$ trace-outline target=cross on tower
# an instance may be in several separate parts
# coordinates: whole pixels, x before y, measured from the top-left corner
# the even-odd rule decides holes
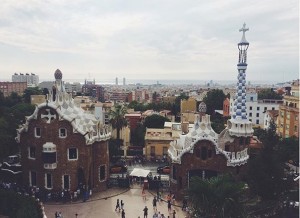
[[[250,28],[246,28],[246,24],[244,23],[242,28],[238,30],[240,31],[238,32],[243,32],[242,40],[240,41],[244,42],[247,42],[245,36],[245,32],[250,30],[248,29]]]

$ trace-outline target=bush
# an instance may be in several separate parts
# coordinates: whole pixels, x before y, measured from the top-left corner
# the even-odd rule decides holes
[[[39,218],[43,217],[42,212],[39,206],[33,197],[25,196],[22,195],[9,190],[0,190],[0,214],[11,217],[18,218]]]

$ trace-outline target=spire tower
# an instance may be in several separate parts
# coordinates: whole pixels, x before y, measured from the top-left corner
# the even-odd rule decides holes
[[[245,137],[253,135],[252,123],[248,120],[247,116],[246,97],[246,80],[247,58],[247,50],[249,46],[249,42],[245,39],[245,32],[250,30],[246,28],[246,24],[244,23],[242,28],[238,31],[243,32],[241,41],[238,44],[239,53],[239,57],[237,66],[238,72],[236,91],[236,93],[233,110],[232,118],[228,122],[228,127],[230,135],[237,136],[243,136]]]

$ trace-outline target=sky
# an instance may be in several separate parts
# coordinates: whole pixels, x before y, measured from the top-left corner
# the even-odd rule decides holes
[[[82,82],[86,79],[91,80],[95,79],[97,83],[108,81],[114,82],[117,76],[120,82],[123,77],[130,80],[235,80],[237,76],[238,49],[236,44],[241,40],[242,34],[239,30],[245,22],[249,30],[246,34],[246,38],[249,43],[247,81],[267,81],[282,82],[299,78],[299,0],[253,0],[249,1],[235,0],[128,0],[43,0],[2,0],[0,8],[0,81],[11,81],[11,76],[15,73],[34,73],[39,75],[40,81],[54,80],[54,71],[59,68],[63,74],[63,81]]]

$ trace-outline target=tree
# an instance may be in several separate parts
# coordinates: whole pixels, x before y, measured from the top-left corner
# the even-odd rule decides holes
[[[116,129],[117,131],[117,138],[119,141],[120,137],[120,130],[125,126],[127,126],[127,121],[125,117],[125,115],[127,112],[127,108],[125,106],[121,105],[116,105],[110,112],[110,121],[112,125],[112,127]]]
[[[294,136],[293,137],[287,138],[285,138],[279,141],[278,150],[278,152],[280,156],[281,161],[285,162],[289,162],[294,164],[298,166],[299,162],[299,138],[298,138]]]
[[[225,218],[236,217],[244,217],[244,209],[243,205],[240,200],[244,185],[243,183],[235,181],[233,178],[228,175],[223,175],[221,176],[215,177],[208,179],[202,179],[199,177],[192,177],[188,191],[189,198],[193,207],[196,216]]]
[[[266,99],[276,99],[280,100],[284,97],[280,95],[275,92],[271,89],[262,89],[262,90],[258,92],[258,98],[259,100]]]
[[[170,122],[170,120],[168,118],[161,116],[157,114],[153,114],[153,115],[146,117],[145,121],[144,122],[144,126],[147,128],[164,128],[164,123],[166,122]]]
[[[31,88],[27,88],[24,90],[23,99],[24,97],[24,102],[27,103],[31,103],[31,95],[42,95],[43,93],[43,91],[38,87],[33,87]]]
[[[213,89],[212,91],[211,89],[203,99],[203,102],[206,104],[207,108],[207,114],[212,115],[214,114],[215,110],[222,110],[223,108],[223,102],[226,97],[223,91],[218,89]]]
[[[261,151],[256,157],[250,159],[248,165],[248,172],[247,177],[248,183],[252,193],[259,195],[263,200],[270,200],[279,199],[280,195],[286,188],[284,183],[282,179],[284,176],[284,171],[283,164],[279,158],[278,152],[276,148],[280,138],[276,134],[276,126],[274,122],[270,122],[270,127],[261,134],[261,140],[263,144]]]

